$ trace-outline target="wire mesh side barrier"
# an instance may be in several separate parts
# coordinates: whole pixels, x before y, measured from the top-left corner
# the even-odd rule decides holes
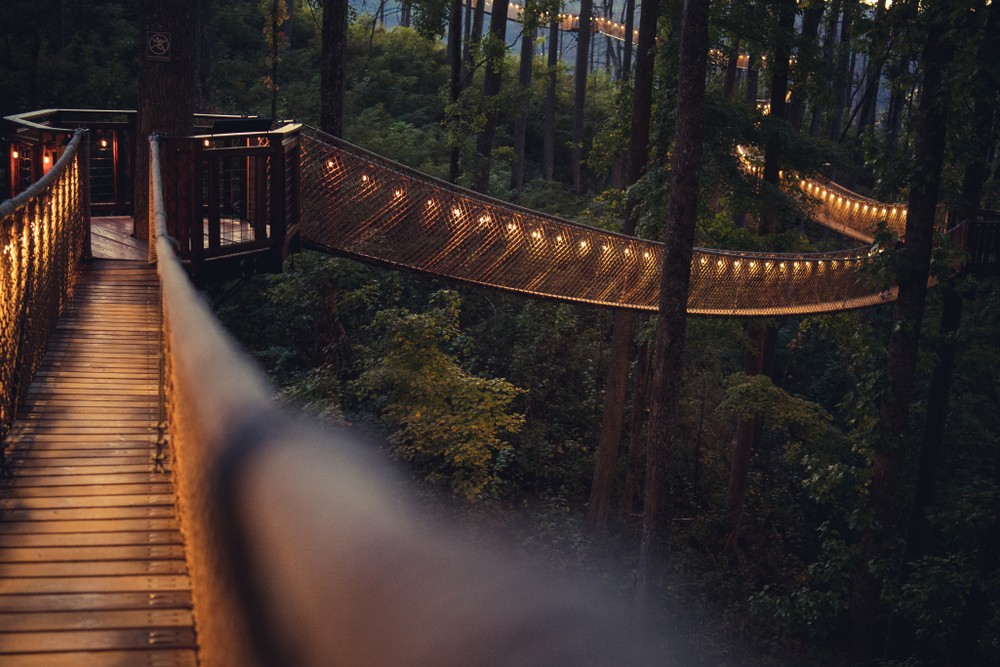
[[[366,261],[532,296],[655,312],[658,306],[662,244],[607,232],[510,205],[452,185],[390,161],[310,128],[304,131],[302,145],[302,213],[304,241],[324,249]],[[825,312],[875,305],[895,298],[892,290],[872,293],[859,269],[873,260],[870,247],[827,254],[774,254],[695,249],[688,309],[691,314],[727,316],[766,316]]]
[[[80,167],[87,164],[87,132],[76,131],[58,161],[47,174],[15,198],[0,203],[0,463],[5,463],[3,442],[44,354],[47,343],[71,288],[77,263],[83,254],[88,251],[89,205],[85,169]]]

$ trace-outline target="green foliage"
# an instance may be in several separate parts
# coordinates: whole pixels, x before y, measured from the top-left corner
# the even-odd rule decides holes
[[[377,314],[368,330],[376,340],[355,387],[362,397],[373,398],[384,422],[392,429],[390,440],[398,454],[421,469],[429,481],[437,483],[447,481],[453,491],[471,501],[481,496],[490,481],[493,457],[502,446],[501,435],[516,433],[523,423],[523,417],[509,412],[511,403],[519,393],[519,389],[502,379],[485,379],[468,374],[445,350],[455,344],[460,335],[458,327],[459,299],[454,292],[442,291],[434,296],[441,305],[418,315],[402,309],[383,310]]]

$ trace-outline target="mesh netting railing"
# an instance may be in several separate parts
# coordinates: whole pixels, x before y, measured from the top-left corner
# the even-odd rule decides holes
[[[86,247],[89,228],[89,212],[85,174],[87,136],[85,131],[77,130],[60,159],[41,179],[15,198],[0,203],[0,441],[11,424],[45,352],[46,345],[70,290],[76,266]]]
[[[303,240],[317,247],[362,260],[482,286],[546,298],[649,311],[658,307],[662,244],[581,225],[501,202],[428,176],[309,128],[303,130],[301,167]],[[894,291],[872,292],[860,270],[873,259],[870,248],[824,254],[774,254],[694,249],[688,313],[721,316],[768,316],[827,312],[875,305],[894,299]]]
[[[864,197],[833,182],[816,177],[800,179],[798,185],[803,194],[818,201],[818,205],[811,211],[811,219],[844,235],[866,243],[872,243],[878,223],[885,220],[889,230],[900,237],[904,235],[907,212],[907,207],[903,204],[890,204]]]

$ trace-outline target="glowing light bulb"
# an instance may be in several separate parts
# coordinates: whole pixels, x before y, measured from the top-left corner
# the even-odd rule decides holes
[[[559,242],[563,241],[562,240],[562,238],[560,234],[556,239]]]
[[[428,207],[432,206],[433,203],[432,200],[428,199],[426,203],[426,204]]]
[[[402,191],[398,190],[396,190],[395,193],[394,193],[397,198],[402,196]]]
[[[630,249],[626,248],[624,251],[624,254],[629,255],[630,253]]]
[[[456,209],[453,209],[453,214],[455,217],[459,217],[461,212],[460,211],[458,208],[454,208]]]
[[[43,162],[47,165],[50,161],[50,157],[47,155],[46,154],[43,158]]]
[[[587,242],[585,241],[581,241],[580,246],[581,248],[585,248],[587,246]]]
[[[101,147],[107,147],[107,140],[102,139],[101,142]]]
[[[649,253],[644,253],[644,258],[649,258]]]
[[[205,144],[203,145],[207,147],[210,145],[210,141],[209,139],[205,139],[203,143]]]
[[[364,182],[368,182],[369,178],[367,175],[363,175],[361,180]]]
[[[14,150],[12,156],[13,154],[13,159],[18,159],[19,155],[18,151]]]
[[[334,167],[334,163],[333,161],[329,161],[328,160],[327,165],[329,168],[333,168]]]
[[[699,261],[701,261],[701,264],[705,264],[707,259],[703,258]]]

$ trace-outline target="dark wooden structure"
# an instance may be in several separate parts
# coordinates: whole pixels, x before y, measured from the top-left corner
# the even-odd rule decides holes
[[[165,138],[161,141],[163,166],[164,193],[170,235],[178,242],[178,256],[198,285],[262,273],[280,273],[285,258],[300,248],[299,231],[300,181],[299,176],[299,124],[288,124],[274,131],[198,135],[194,137]]]

